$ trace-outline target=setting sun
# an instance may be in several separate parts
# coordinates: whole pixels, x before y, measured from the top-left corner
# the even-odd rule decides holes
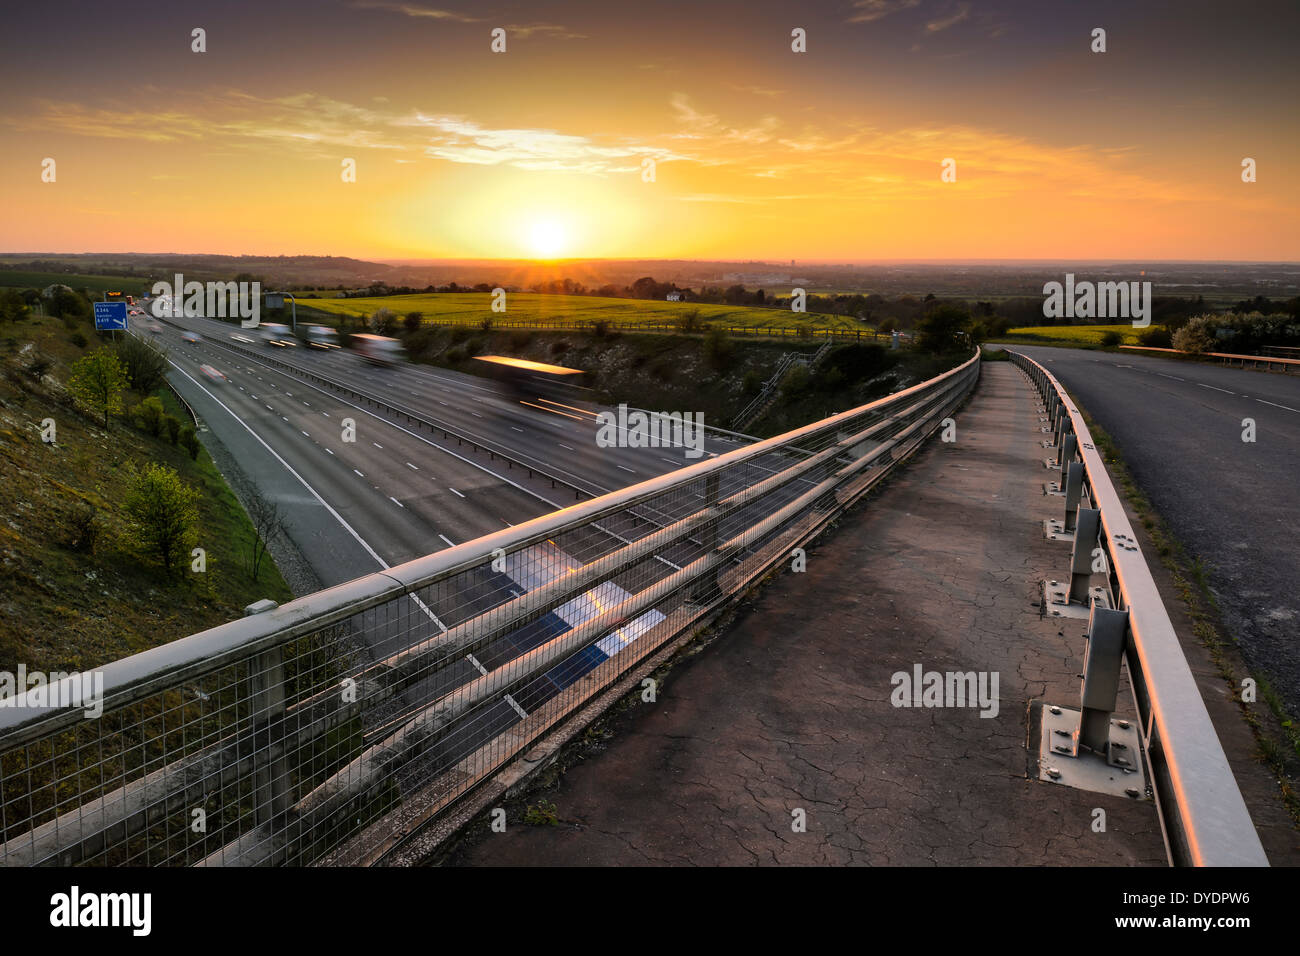
[[[528,244],[533,253],[540,258],[552,259],[561,256],[566,250],[568,246],[568,234],[564,226],[555,220],[539,220],[532,225],[529,233]]]

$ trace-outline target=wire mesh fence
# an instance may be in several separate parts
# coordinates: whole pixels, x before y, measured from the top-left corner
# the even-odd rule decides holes
[[[0,863],[7,865],[294,865],[371,862],[402,833],[437,817],[662,647],[697,625],[826,524],[927,437],[966,396],[979,376],[978,355],[948,373],[879,401],[581,504],[105,666],[98,714],[30,692],[0,708]]]

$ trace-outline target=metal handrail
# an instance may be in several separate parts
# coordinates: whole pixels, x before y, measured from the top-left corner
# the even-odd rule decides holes
[[[420,592],[463,573],[482,570],[496,553],[514,553],[579,530],[670,492],[694,501],[689,489],[707,487],[705,500],[667,526],[512,599],[503,598],[465,621],[443,630],[350,673],[361,695],[346,703],[334,688],[263,709],[255,734],[270,745],[253,747],[234,736],[219,736],[143,777],[121,781],[117,790],[59,804],[59,814],[0,846],[0,863],[78,862],[122,841],[203,788],[205,779],[283,778],[284,753],[302,750],[359,713],[360,705],[386,701],[457,659],[450,655],[477,649],[694,533],[706,539],[683,568],[628,594],[620,603],[475,679],[407,711],[366,736],[366,751],[300,798],[285,827],[268,821],[284,819],[283,794],[258,807],[258,826],[212,856],[212,861],[283,862],[308,837],[404,762],[416,759],[476,705],[505,695],[547,667],[686,587],[709,584],[708,595],[675,609],[642,645],[660,648],[737,594],[787,553],[786,549],[829,521],[918,445],[967,395],[979,375],[979,353],[947,373],[859,408],[459,545],[100,667],[104,715],[182,688],[236,665],[275,674],[291,643],[406,597],[420,604]],[[78,707],[61,707],[32,692],[0,708],[0,756],[46,742],[88,720]],[[763,501],[763,507],[723,541],[718,533],[723,518]],[[748,548],[752,559],[722,587],[719,576],[736,554]],[[753,479],[724,489],[720,480],[745,465]],[[765,495],[789,485],[798,495],[767,507]],[[786,459],[780,470],[749,467],[764,455]],[[621,675],[641,658],[629,654],[627,662],[610,658]],[[758,553],[751,550],[777,530],[783,534]],[[277,699],[262,684],[258,701]],[[512,746],[532,745],[516,734]],[[817,449],[793,447],[811,441]]]
[[[1268,861],[1149,567],[1133,533],[1133,529],[1080,411],[1060,382],[1039,363],[1009,348],[1011,361],[1026,372],[1051,410],[1064,407],[1077,439],[1077,459],[1083,463],[1088,494],[1101,516],[1100,543],[1112,571],[1117,609],[1127,610],[1130,633],[1126,655],[1144,742],[1170,850],[1176,862],[1200,866],[1267,866]]]

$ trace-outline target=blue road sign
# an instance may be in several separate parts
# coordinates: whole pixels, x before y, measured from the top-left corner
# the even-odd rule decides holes
[[[123,302],[93,302],[94,310],[95,326],[97,331],[114,330],[127,331],[127,304]]]

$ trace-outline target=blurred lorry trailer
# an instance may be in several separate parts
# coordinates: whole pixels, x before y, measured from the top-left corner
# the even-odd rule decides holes
[[[392,338],[366,333],[352,335],[355,350],[368,362],[379,365],[392,365],[404,359],[404,349],[399,341]]]

